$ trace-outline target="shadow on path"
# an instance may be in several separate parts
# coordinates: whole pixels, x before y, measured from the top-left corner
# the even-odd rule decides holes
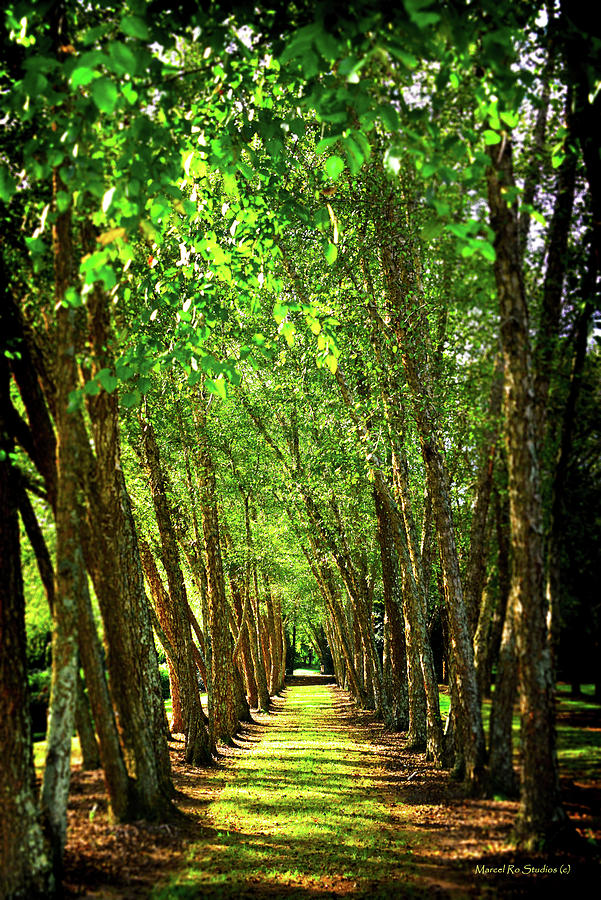
[[[273,700],[269,716],[258,716],[259,724],[248,726],[214,775],[208,806],[190,799],[183,807],[197,816],[203,836],[189,847],[187,868],[153,891],[152,900],[244,900],[248,898],[351,898],[377,900],[404,898],[547,897],[557,885],[567,892],[586,896],[585,879],[591,876],[591,867],[579,866],[571,878],[552,885],[553,877],[513,877],[496,871],[509,864],[522,864],[506,842],[516,805],[507,802],[466,800],[458,787],[419,754],[408,752],[403,737],[385,732],[370,713],[357,711],[347,696],[326,676],[300,673],[288,679],[284,692]],[[544,859],[532,859],[531,865],[543,865]]]

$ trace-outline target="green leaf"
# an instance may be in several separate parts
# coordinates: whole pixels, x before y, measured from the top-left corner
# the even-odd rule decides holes
[[[325,252],[325,257],[328,264],[332,265],[336,261],[338,254],[338,249],[336,245],[331,242],[329,242]]]
[[[94,272],[94,280],[102,281],[104,286],[105,290],[109,291],[114,287],[117,282],[116,273],[110,265],[106,265]]]
[[[221,375],[216,379],[207,378],[205,381],[205,385],[207,390],[223,399],[227,399],[227,386],[225,381]]]
[[[129,82],[125,82],[122,86],[121,90],[127,102],[131,105],[135,104],[138,98],[138,93]]]
[[[89,85],[95,78],[97,73],[94,69],[86,66],[79,66],[71,72],[70,81],[73,88]]]
[[[16,184],[9,171],[5,165],[0,165],[0,198],[4,203],[8,203],[16,191]]]
[[[129,409],[139,405],[141,401],[141,396],[140,392],[136,388],[133,391],[123,394],[121,398],[121,402],[124,407]]]
[[[281,327],[281,332],[284,336],[286,340],[289,347],[292,347],[294,343],[295,325],[291,322],[284,322]]]
[[[83,400],[83,395],[82,390],[78,388],[70,392],[68,396],[68,402],[67,411],[69,414],[77,411],[81,409]]]
[[[422,238],[426,241],[432,240],[439,236],[442,232],[444,227],[442,223],[438,222],[429,223],[422,228],[421,233]]]
[[[393,106],[388,104],[389,105],[383,105],[379,107],[379,112],[382,122],[388,131],[395,132],[400,128],[400,120],[398,112]]]
[[[134,373],[134,368],[128,364],[116,363],[116,373],[118,378],[122,381],[129,379]]]
[[[320,30],[315,37],[315,43],[323,58],[327,60],[336,60],[340,54],[340,48],[338,43],[334,37],[326,31]]]
[[[25,242],[28,249],[32,256],[40,256],[46,252],[47,248],[45,243],[42,238],[38,236],[39,237],[29,237],[25,238]]]
[[[496,258],[496,253],[494,247],[490,242],[483,240],[479,241],[479,251],[484,258],[492,262],[494,262]]]
[[[275,320],[278,325],[283,321],[288,313],[288,309],[287,306],[276,303],[273,312],[273,316]]]
[[[100,383],[94,379],[85,384],[83,389],[85,394],[90,396],[94,396],[100,394],[101,387]]]
[[[136,16],[126,16],[121,21],[121,29],[124,34],[144,41],[149,35],[149,30],[144,20]]]
[[[58,191],[55,198],[56,202],[56,207],[59,214],[65,212],[68,208],[70,204],[71,200],[71,195],[64,191]]]
[[[511,128],[513,128],[517,126],[519,119],[518,115],[515,113],[505,111],[500,113],[500,119],[504,122]]]
[[[138,68],[138,59],[131,46],[118,41],[113,41],[109,46],[109,55],[113,63],[112,68],[119,74],[127,73],[131,75],[135,74]]]
[[[546,227],[547,223],[545,218],[540,212],[536,210],[532,210],[531,215],[533,219],[543,227]]]
[[[325,168],[327,175],[335,181],[345,168],[345,164],[342,158],[336,155],[329,157],[325,164]]]
[[[350,171],[354,175],[358,174],[364,162],[364,154],[356,141],[352,137],[348,136],[343,139]]]
[[[501,142],[501,136],[498,132],[488,129],[483,132],[484,142],[488,146],[497,144]]]
[[[428,12],[421,11],[427,7],[432,5],[432,0],[404,0],[404,4],[410,19],[421,29],[438,22],[441,18],[438,13]]]
[[[80,307],[82,304],[82,300],[80,292],[74,287],[70,285],[65,292],[64,301],[68,306],[73,307]]]
[[[338,363],[337,358],[333,354],[329,354],[326,358],[325,362],[331,373],[334,374],[336,373],[338,367]]]
[[[418,64],[418,59],[412,54],[406,51],[397,39],[393,38],[388,41],[387,48],[390,54],[402,62],[405,67],[411,70],[415,68]]]
[[[341,136],[340,135],[336,135],[321,139],[317,145],[316,150],[316,154],[320,155],[327,149],[337,143]]]
[[[433,175],[438,171],[438,163],[428,162],[423,166],[421,170],[421,174],[423,178],[429,178]]]
[[[113,113],[117,104],[118,94],[117,88],[113,82],[108,77],[102,77],[94,81],[91,90],[91,94],[96,105],[100,111],[109,114]]]
[[[119,382],[118,378],[111,374],[109,370],[101,370],[96,376],[96,378],[101,384],[104,389],[110,394],[117,388]]]

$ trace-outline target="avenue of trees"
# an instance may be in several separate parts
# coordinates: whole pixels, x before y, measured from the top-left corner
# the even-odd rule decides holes
[[[553,717],[555,679],[594,683],[600,700],[598,568],[601,527],[599,300],[601,205],[601,35],[593,31],[586,5],[569,0],[404,0],[399,4],[349,3],[89,2],[28,0],[6,4],[2,16],[0,179],[0,747],[0,895],[27,898],[58,895],[66,835],[72,734],[78,731],[85,764],[102,767],[112,819],[169,821],[176,813],[168,747],[169,730],[184,734],[186,762],[204,767],[282,687],[295,631],[354,698],[476,794],[520,796],[514,842],[524,848],[544,848],[570,831],[559,793]],[[28,673],[36,652],[40,668],[52,663],[42,786],[34,778]],[[517,700],[521,716],[519,771],[515,771],[511,713]],[[158,659],[166,659],[173,707],[167,722]],[[439,682],[448,683],[450,714],[442,722]],[[480,706],[492,695],[490,728],[485,736]],[[48,660],[43,649],[45,631],[53,632]]]

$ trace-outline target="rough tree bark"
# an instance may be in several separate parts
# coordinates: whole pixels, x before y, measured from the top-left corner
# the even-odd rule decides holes
[[[272,595],[270,581],[267,572],[263,571],[264,592],[266,611],[266,620],[267,632],[270,650],[270,667],[268,684],[270,696],[278,692],[278,672],[280,667],[279,656],[280,651],[279,640],[279,623],[276,623],[276,611]]]
[[[118,408],[118,395],[101,390],[96,396],[89,397],[88,407],[96,453],[94,476],[88,486],[88,521],[90,536],[86,557],[104,622],[110,691],[117,714],[120,736],[129,772],[134,778],[139,817],[155,819],[174,814],[171,798],[174,793],[167,740],[168,733],[158,669],[158,664],[140,559],[138,539],[121,463]],[[110,318],[107,298],[99,287],[95,287],[88,299],[89,330],[91,343],[92,377],[102,368],[112,368]]]
[[[56,563],[56,582],[52,615],[53,620],[51,689],[46,757],[41,794],[41,806],[43,819],[51,834],[57,881],[60,877],[67,825],[67,806],[71,765],[70,760],[75,711],[77,660],[77,599],[87,578],[80,545],[79,494],[79,449],[73,417],[68,410],[70,393],[78,386],[74,349],[80,344],[80,312],[63,304],[65,294],[72,282],[73,250],[71,236],[71,214],[69,209],[57,216],[53,229],[53,243],[55,298],[57,306],[56,417],[57,440]],[[65,188],[56,169],[53,178],[53,196]]]
[[[206,432],[206,416],[203,397],[199,396],[194,406],[194,413],[197,436],[197,473],[206,559],[206,567],[208,582],[208,621],[211,637],[211,677],[210,681],[211,697],[210,712],[212,717],[211,726],[213,739],[230,743],[239,726],[234,680],[233,648],[229,625],[229,619],[224,579],[216,495],[216,476]]]
[[[384,510],[384,505],[376,489],[374,491],[374,499],[377,521],[377,536],[380,549],[382,572],[382,580],[386,619],[385,626],[389,636],[387,649],[390,668],[390,699],[388,705],[390,712],[386,724],[395,731],[406,731],[409,726],[409,707],[407,673],[407,657],[403,611],[402,590],[398,556],[396,552],[389,519]],[[425,696],[421,707],[425,710]]]
[[[376,453],[370,453],[367,461],[374,475],[374,484],[390,521],[394,544],[401,566],[404,602],[405,631],[408,656],[409,704],[410,732],[413,724],[415,742],[421,741],[420,680],[418,675],[420,668],[423,688],[425,692],[427,716],[427,746],[428,756],[440,764],[442,760],[443,742],[437,683],[434,670],[430,644],[425,621],[425,602],[422,594],[423,580],[421,565],[416,556],[419,552],[416,541],[412,541],[415,562],[412,562],[404,516],[384,475],[383,466]],[[339,366],[336,372],[336,378],[343,398],[358,432],[362,445],[368,447],[369,430],[356,413],[347,382]],[[402,479],[398,486],[402,490]],[[421,583],[416,578],[416,570]]]
[[[505,140],[490,148],[490,165],[487,178],[491,225],[495,234],[495,275],[500,313],[501,344],[504,357],[505,385],[505,436],[508,470],[512,556],[512,573],[509,606],[513,613],[518,657],[521,716],[521,794],[516,836],[519,844],[532,849],[550,841],[565,824],[566,817],[560,802],[553,715],[552,667],[547,635],[543,572],[542,519],[539,470],[536,445],[535,400],[530,346],[529,313],[523,284],[516,213],[508,205],[503,192],[514,188],[511,141]]]
[[[391,323],[401,355],[406,381],[410,392],[431,501],[442,568],[456,699],[455,712],[460,747],[465,764],[466,779],[474,791],[480,789],[484,773],[485,747],[481,713],[474,666],[473,654],[462,587],[450,498],[450,486],[432,388],[432,371],[429,360],[432,350],[419,281],[419,261],[414,237],[409,233],[402,251],[398,242],[400,214],[393,199],[387,204],[386,219],[378,222],[383,277],[387,288],[387,301],[394,313]]]
[[[55,579],[53,564],[46,542],[24,484],[22,477],[15,487],[18,495],[19,512],[28,538],[34,553],[39,574],[45,591],[49,609],[52,611],[54,607]],[[100,768],[100,758],[88,699],[85,694],[84,685],[78,670],[77,677],[77,696],[75,710],[75,723],[79,735],[83,761],[82,765],[84,769]]]
[[[75,723],[79,736],[82,755],[82,769],[87,770],[94,770],[100,768],[101,762],[89,701],[85,691],[85,686],[78,669],[77,674],[77,689],[75,713]]]
[[[234,655],[235,662],[240,659],[249,702],[251,708],[257,709],[259,705],[258,691],[252,659],[248,627],[248,605],[250,601],[249,597],[243,601],[242,595],[244,590],[242,566],[232,558],[232,552],[231,539],[228,532],[224,530],[224,542],[228,550],[228,574],[234,614],[238,630]]]
[[[192,765],[212,764],[210,740],[205,723],[206,719],[201,704],[193,652],[193,644],[187,595],[180,562],[178,546],[167,497],[167,491],[158,448],[152,423],[146,418],[141,418],[142,435],[144,454],[162,549],[162,559],[168,583],[168,607],[166,611],[170,621],[171,639],[175,654],[171,662],[177,677],[185,737],[185,760]]]
[[[242,492],[244,507],[245,527],[247,550],[246,598],[248,622],[248,630],[255,677],[258,693],[259,708],[265,711],[269,709],[270,700],[264,656],[262,650],[260,638],[259,605],[259,593],[256,562],[254,558],[254,547],[250,511],[250,495]]]
[[[36,792],[27,678],[25,622],[25,606],[21,569],[17,497],[14,488],[18,482],[9,456],[14,447],[0,408],[0,568],[2,575],[0,582],[0,745],[3,749],[0,773],[0,895],[25,900],[56,897],[56,885],[49,846],[43,834]],[[0,356],[0,395],[8,397],[9,379],[4,352]],[[0,306],[0,326],[4,326],[3,297]]]
[[[11,360],[11,367],[25,407],[29,425],[19,429],[21,441],[43,479],[49,504],[56,516],[57,479],[56,468],[56,441],[51,416],[57,417],[54,352],[42,341],[43,335],[34,334],[24,321],[18,306],[11,295],[3,307],[8,333],[19,343],[20,353]],[[78,599],[79,650],[97,731],[111,818],[117,821],[130,821],[140,817],[132,781],[128,777],[117,732],[115,718],[102,663],[100,645],[90,601],[87,580],[82,579]],[[54,597],[54,574],[47,548],[42,547],[39,530],[34,534],[31,527],[36,518],[26,512],[30,505],[25,494],[21,491],[20,508],[39,562],[44,558],[40,570],[45,587]],[[81,416],[73,413],[78,429],[79,455],[84,465],[84,472],[79,473],[81,485],[94,483],[95,462]],[[85,520],[83,507],[80,513],[82,547],[87,564],[93,555],[91,551],[92,541]]]

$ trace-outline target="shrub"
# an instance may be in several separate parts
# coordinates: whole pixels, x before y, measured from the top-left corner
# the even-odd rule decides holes
[[[171,696],[170,693],[170,687],[168,669],[167,663],[159,663],[159,669],[161,688],[162,695],[163,699],[167,699]]]
[[[31,717],[33,734],[45,734],[46,730],[48,706],[49,706],[50,693],[51,671],[48,669],[32,671],[28,673],[30,715]]]

